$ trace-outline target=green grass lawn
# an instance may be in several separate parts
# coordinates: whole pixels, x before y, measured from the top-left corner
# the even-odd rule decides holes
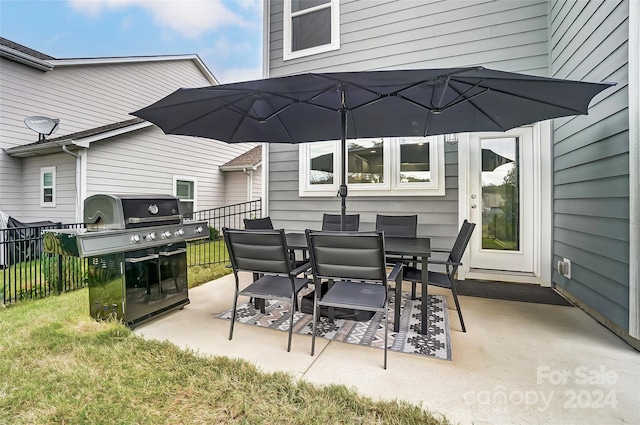
[[[399,402],[375,402],[341,386],[322,387],[295,380],[283,373],[264,374],[248,363],[223,357],[205,357],[178,348],[170,343],[147,341],[133,334],[123,325],[111,322],[97,322],[89,317],[87,288],[73,292],[24,303],[0,309],[0,424],[294,424],[447,424],[447,420],[435,418],[418,407]]]

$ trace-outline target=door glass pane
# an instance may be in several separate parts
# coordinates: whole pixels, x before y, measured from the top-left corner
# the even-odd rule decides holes
[[[310,185],[333,184],[334,180],[334,158],[335,142],[316,142],[309,145],[309,151],[310,163],[308,180]]]
[[[384,183],[384,162],[383,139],[359,139],[348,142],[348,183]]]
[[[401,139],[400,144],[400,183],[425,182],[430,182],[430,168],[429,143],[422,139]]]
[[[481,143],[482,157],[482,249],[519,251],[520,246],[520,237],[519,233],[520,217],[519,178],[520,180],[519,141],[517,137],[509,137],[496,139],[483,139]]]
[[[331,9],[327,8],[297,16],[292,19],[292,51],[297,51],[306,49],[331,43]]]

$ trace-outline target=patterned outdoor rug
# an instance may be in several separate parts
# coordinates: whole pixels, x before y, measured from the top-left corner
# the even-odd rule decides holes
[[[442,296],[428,295],[428,335],[419,335],[421,300],[410,300],[409,293],[403,293],[399,332],[393,332],[393,304],[390,304],[388,343],[389,350],[432,357],[445,360],[451,360],[451,348],[448,318],[446,311],[446,299]],[[317,327],[318,335],[326,339],[355,344],[366,345],[382,349],[384,342],[384,316],[377,312],[370,321],[364,322],[336,319],[331,324],[326,317],[322,317]],[[266,327],[286,331],[289,327],[289,302],[268,300],[264,315],[250,303],[239,304],[236,321],[240,323]],[[312,335],[312,315],[296,312],[294,316],[294,333]],[[218,318],[230,320],[232,311],[230,309],[217,315]],[[299,295],[304,295],[306,291]]]

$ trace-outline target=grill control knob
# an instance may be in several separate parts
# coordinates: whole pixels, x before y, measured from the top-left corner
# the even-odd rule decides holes
[[[184,235],[184,230],[180,228],[181,229],[178,229],[175,233],[176,237],[179,237]]]
[[[133,243],[135,243],[139,242],[141,238],[140,239],[140,235],[136,234],[135,234],[131,236],[130,239]]]
[[[148,240],[155,240],[156,238],[156,233],[154,232],[152,232],[148,234],[147,237]]]
[[[164,239],[171,237],[171,232],[167,230],[168,231],[166,231],[161,234],[161,238]]]
[[[195,231],[196,234],[202,233],[203,229],[202,226],[197,226],[199,227],[196,227],[194,231]]]

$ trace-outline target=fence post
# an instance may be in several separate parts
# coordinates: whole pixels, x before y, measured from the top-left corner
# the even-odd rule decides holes
[[[63,264],[62,259],[62,255],[57,254],[57,258],[58,262],[57,273],[57,293],[60,294],[63,292],[62,275]],[[56,223],[55,228],[59,229],[63,228],[62,227],[61,223]]]

